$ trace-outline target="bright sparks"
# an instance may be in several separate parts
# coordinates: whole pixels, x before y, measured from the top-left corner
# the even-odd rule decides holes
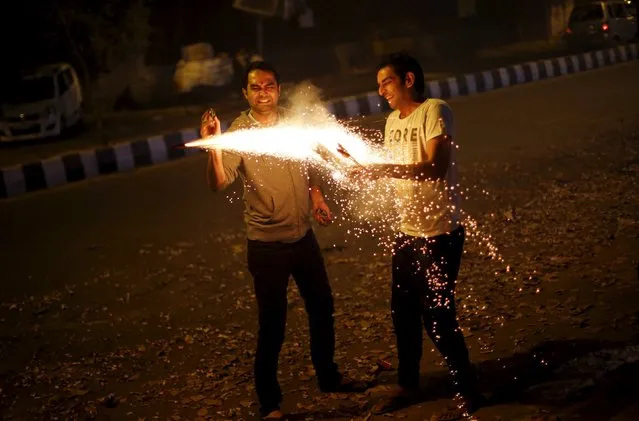
[[[310,126],[282,124],[274,127],[228,132],[218,136],[206,138],[186,143],[186,147],[207,149],[218,148],[224,150],[252,155],[268,155],[287,160],[310,161],[332,166],[351,166],[357,163],[363,164],[386,162],[380,149],[368,143],[358,135],[339,125]],[[354,160],[343,157],[338,151],[339,145],[345,148],[350,153]]]
[[[265,155],[279,158],[283,161],[292,160],[308,164],[320,169],[327,175],[326,180],[335,191],[340,191],[334,197],[340,208],[340,215],[336,217],[337,224],[345,228],[348,234],[358,238],[364,235],[373,235],[385,251],[391,251],[402,215],[426,211],[430,213],[446,213],[446,209],[439,209],[440,204],[449,202],[443,197],[456,191],[463,199],[468,197],[468,190],[459,185],[432,189],[437,192],[430,206],[425,209],[417,209],[414,204],[421,201],[400,201],[395,183],[383,178],[379,180],[353,179],[347,175],[349,168],[374,163],[388,163],[392,160],[381,147],[382,143],[379,138],[373,143],[357,133],[367,130],[344,127],[331,117],[316,110],[311,115],[322,116],[311,124],[300,123],[297,119],[271,127],[233,131],[189,142],[184,145],[190,148],[212,149],[216,148],[253,157]],[[504,263],[490,237],[482,234],[476,221],[460,209],[469,239],[474,239],[490,259]],[[340,146],[348,152],[350,159],[339,153]],[[413,181],[420,184],[424,181]],[[369,132],[366,137],[372,137]]]
[[[487,273],[494,272],[493,282],[500,284],[506,281],[519,285],[520,295],[526,286],[520,274],[508,265],[496,246],[494,240],[465,210],[445,204],[454,202],[447,198],[457,195],[464,201],[470,198],[471,189],[458,185],[447,185],[432,181],[432,192],[428,192],[430,203],[424,206],[424,189],[412,188],[412,183],[424,184],[424,181],[408,180],[403,185],[405,195],[399,194],[397,183],[387,178],[372,180],[366,177],[354,178],[348,175],[349,169],[362,165],[395,162],[382,147],[381,133],[357,126],[345,127],[336,121],[314,98],[317,93],[307,86],[292,97],[293,112],[301,118],[272,127],[235,131],[186,143],[186,147],[206,149],[216,148],[245,155],[250,159],[262,155],[274,156],[284,161],[291,160],[320,169],[325,175],[324,180],[331,189],[331,197],[337,204],[335,224],[352,237],[372,236],[385,253],[394,253],[403,216],[418,215],[452,217],[459,212],[468,239],[478,248],[469,252],[477,254]],[[422,271],[432,293],[427,304],[430,308],[449,307],[452,303],[450,289],[453,285],[442,270],[447,262],[431,262],[430,267],[415,268]],[[480,298],[471,287],[462,298],[461,312],[478,320],[490,317],[489,304]],[[489,332],[486,337],[477,334],[481,354],[495,351]],[[489,326],[504,326],[505,318],[500,315]],[[473,185],[473,193],[488,196],[488,192]],[[345,156],[338,151],[344,148],[352,158]],[[422,252],[429,253],[427,244]],[[501,267],[496,271],[489,266]],[[439,338],[438,331],[434,328],[435,335]],[[372,136],[376,141],[369,141]]]

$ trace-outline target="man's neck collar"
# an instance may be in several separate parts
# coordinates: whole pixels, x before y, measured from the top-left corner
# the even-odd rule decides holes
[[[276,124],[279,119],[279,111],[275,111],[274,115],[269,115],[268,117],[268,121],[263,122],[258,119],[252,109],[248,111],[248,115],[251,120],[257,124],[261,126],[270,126]]]
[[[417,101],[413,100],[409,102],[408,102],[397,108],[400,114],[400,118],[405,118],[411,114],[421,105],[425,102],[425,100],[421,101]]]

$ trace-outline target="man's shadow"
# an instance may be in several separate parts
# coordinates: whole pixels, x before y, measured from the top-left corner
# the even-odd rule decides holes
[[[518,353],[506,358],[486,361],[475,365],[479,379],[481,393],[488,395],[488,406],[492,406],[513,403],[538,404],[555,404],[559,403],[544,393],[546,384],[566,391],[562,395],[564,402],[574,398],[569,392],[571,382],[579,382],[586,384],[619,383],[619,373],[614,370],[593,382],[585,382],[581,379],[575,379],[574,374],[557,371],[561,367],[565,367],[569,362],[603,350],[622,349],[632,345],[627,342],[602,341],[591,339],[578,339],[566,341],[550,341],[542,343],[526,352]],[[413,405],[441,399],[452,399],[455,394],[450,375],[446,369],[422,374],[420,393]],[[365,416],[378,398],[372,397],[367,407],[362,407],[348,400],[338,408],[327,411],[307,411],[289,414],[287,420],[298,421],[309,419],[328,419],[342,417]],[[388,373],[380,378],[379,385],[396,385],[396,373]],[[639,371],[639,364],[634,364],[633,369]]]

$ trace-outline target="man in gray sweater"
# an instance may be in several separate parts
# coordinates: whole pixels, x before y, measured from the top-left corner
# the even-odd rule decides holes
[[[363,391],[367,385],[342,377],[334,360],[335,337],[334,332],[334,306],[332,293],[320,249],[311,226],[310,214],[322,225],[330,223],[331,213],[325,201],[317,175],[305,164],[267,156],[248,156],[238,153],[214,149],[209,152],[207,180],[212,191],[223,190],[240,177],[244,185],[245,221],[248,240],[247,252],[248,268],[253,278],[258,308],[259,329],[255,362],[255,383],[262,419],[275,420],[284,418],[280,408],[282,395],[277,376],[279,354],[284,338],[287,309],[287,288],[289,277],[293,277],[304,301],[309,321],[312,360],[317,376],[320,390],[324,392],[348,392]],[[255,62],[247,67],[241,90],[251,107],[233,121],[228,131],[252,129],[277,125],[286,117],[287,111],[278,106],[281,85],[277,71],[266,62]],[[220,121],[214,115],[202,120],[201,137],[221,134]]]

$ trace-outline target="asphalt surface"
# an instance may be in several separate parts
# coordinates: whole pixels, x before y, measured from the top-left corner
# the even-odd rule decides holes
[[[232,98],[219,97],[219,93],[204,89],[204,91],[186,95],[176,101],[172,108],[153,108],[154,104],[147,104],[151,109],[117,112],[105,116],[101,127],[97,128],[95,121],[91,121],[82,128],[73,130],[62,138],[39,141],[0,145],[0,168],[40,160],[66,152],[82,150],[121,142],[134,141],[147,137],[171,133],[186,129],[191,129],[196,125],[203,110],[209,106],[215,107],[222,119],[230,119],[246,106],[238,90]],[[494,55],[485,57],[467,57],[425,60],[423,64],[426,71],[425,80],[440,79],[467,72],[491,69],[513,64],[576,53],[581,51],[567,51],[559,45],[516,44],[502,49],[490,50]],[[372,68],[361,74],[330,75],[310,79],[310,82],[319,88],[325,100],[365,93],[375,89],[375,72]],[[284,80],[284,95],[296,82],[286,78],[285,69],[282,69]]]
[[[185,311],[171,320],[175,326],[224,316],[230,309],[212,305],[206,317],[189,307],[189,300],[220,285],[216,275],[231,267],[237,272],[242,272],[242,232],[241,205],[237,191],[220,194],[209,193],[204,179],[205,161],[203,155],[126,174],[120,174],[6,201],[0,202],[2,286],[1,290],[3,343],[0,374],[22,371],[38,353],[51,354],[40,358],[53,360],[71,348],[78,355],[109,350],[141,340],[139,335],[163,337],[165,331],[128,329],[125,325],[103,332],[103,341],[83,342],[78,331],[88,312],[93,326],[99,326],[116,313],[120,321],[142,317],[150,326],[164,318],[162,309],[182,300]],[[510,162],[550,156],[555,149],[579,151],[585,139],[597,139],[614,131],[625,133],[637,125],[637,93],[639,89],[639,63],[629,63],[604,69],[457,99],[451,100],[458,128],[459,164],[462,169],[486,164],[507,170]],[[371,254],[374,246],[370,239],[354,241],[338,226],[317,230],[322,246],[349,244],[355,253]],[[195,288],[158,293],[164,286],[161,279],[196,282]],[[384,116],[372,116],[356,123],[368,129],[382,129]],[[61,317],[46,318],[66,298],[70,302]],[[507,176],[495,183],[508,186],[510,181]],[[210,272],[203,274],[196,269],[209,266]],[[24,336],[25,328],[40,333]],[[238,279],[246,280],[246,273],[236,273]],[[491,205],[484,202],[477,209]],[[549,169],[539,168],[540,174]],[[38,318],[35,329],[33,318]]]
[[[136,267],[135,253],[145,244],[170,245],[183,241],[196,244],[198,253],[207,254],[213,252],[201,242],[223,231],[241,229],[241,205],[236,200],[230,204],[227,197],[238,197],[237,193],[210,194],[204,179],[205,157],[196,157],[126,174],[120,174],[0,203],[0,219],[2,223],[0,266],[4,268],[2,300],[42,293],[69,283],[78,283],[93,273],[118,267]],[[460,167],[485,160],[507,163],[510,156],[524,154],[533,157],[545,154],[551,148],[562,145],[578,148],[580,141],[632,123],[635,116],[639,86],[639,63],[630,63],[614,67],[488,93],[452,100],[458,129]],[[383,129],[383,115],[363,119],[362,127]]]

